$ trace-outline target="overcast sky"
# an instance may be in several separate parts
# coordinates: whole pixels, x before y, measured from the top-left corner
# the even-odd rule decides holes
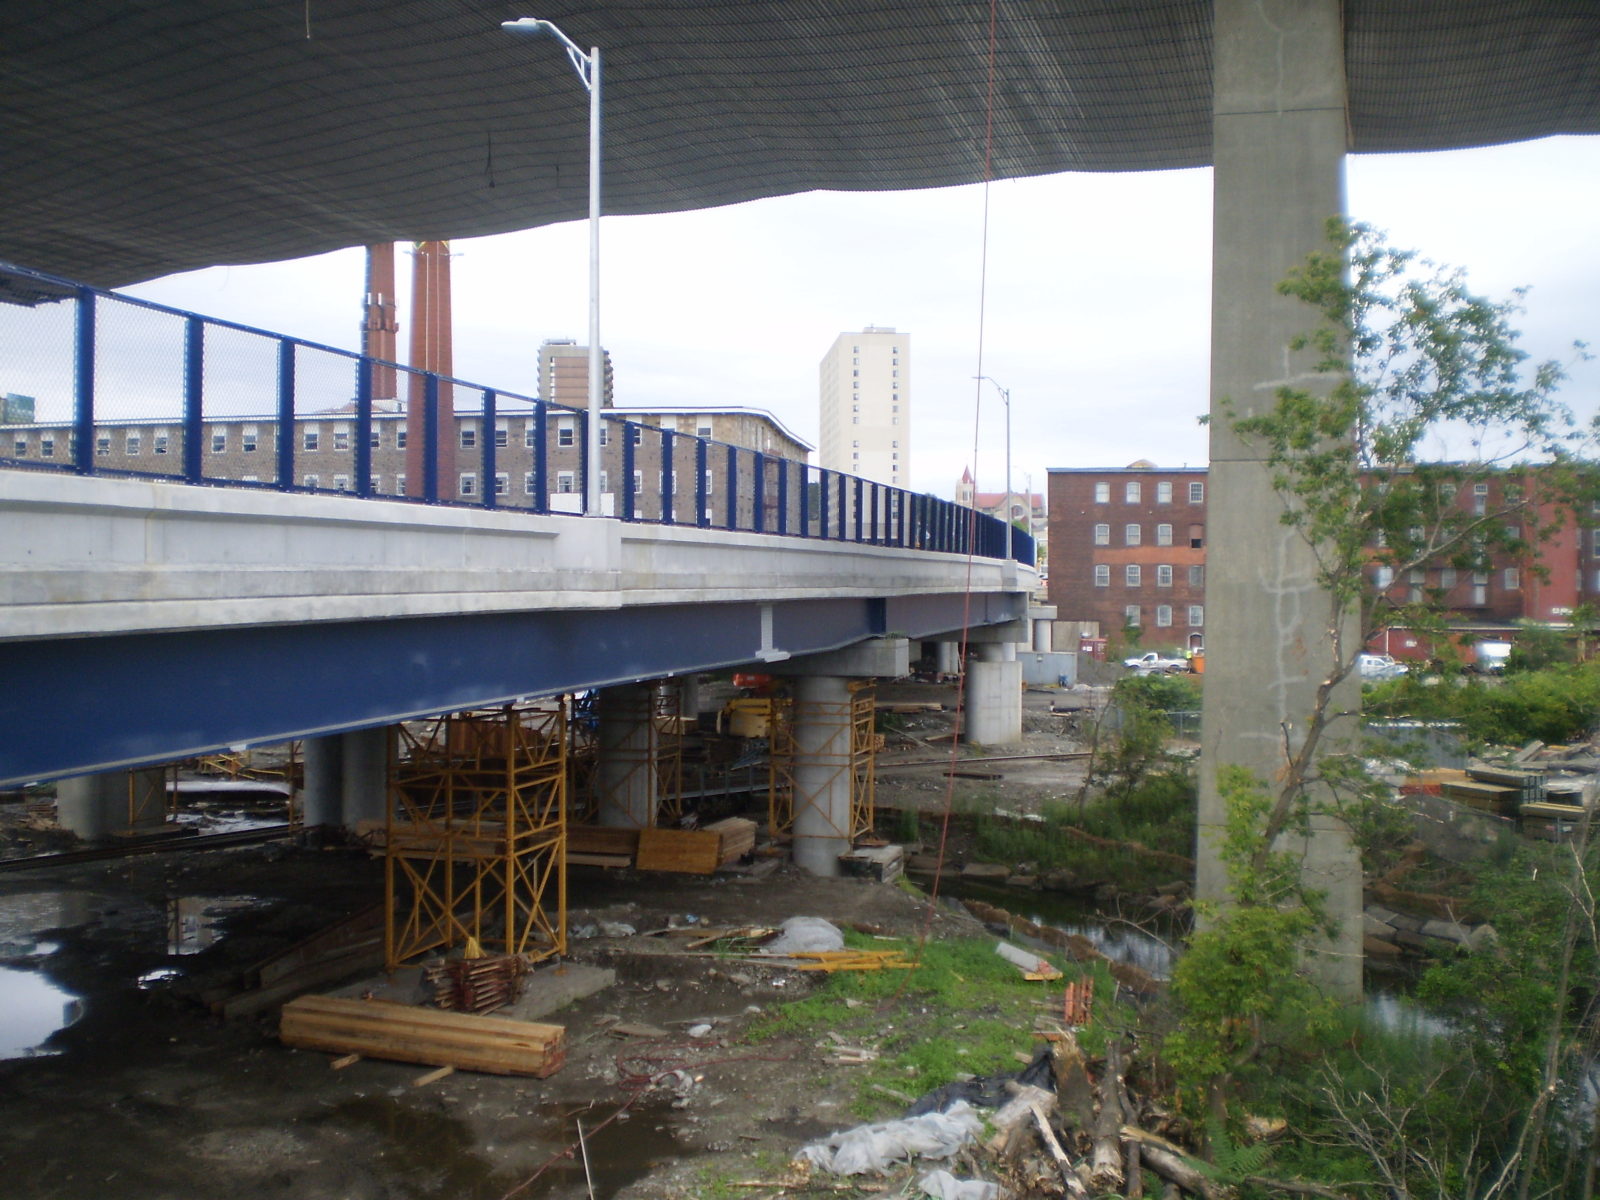
[[[996,391],[973,381],[980,370],[1011,390],[1013,487],[1041,490],[1050,467],[1120,466],[1142,457],[1164,466],[1205,464],[1206,440],[1195,419],[1207,406],[1211,176],[1209,170],[1121,175],[1064,175],[991,184],[985,291],[982,186],[890,193],[814,193],[686,214],[605,218],[602,227],[602,340],[613,356],[619,406],[739,405],[765,408],[813,445],[817,437],[817,364],[838,333],[872,324],[908,332],[911,340],[912,487],[946,496],[969,463],[986,491],[1004,488],[1004,419]],[[1348,163],[1349,213],[1389,231],[1393,243],[1467,269],[1472,287],[1493,297],[1530,284],[1523,345],[1534,355],[1565,357],[1573,339],[1600,339],[1600,136],[1428,155],[1354,157]],[[540,340],[587,336],[587,232],[583,222],[454,243],[455,373],[467,380],[532,395]],[[126,289],[150,299],[343,347],[357,349],[365,254],[354,249],[294,262],[193,272]],[[1578,367],[1565,399],[1586,416],[1600,409],[1600,366]],[[402,358],[406,341],[409,258],[398,254]]]

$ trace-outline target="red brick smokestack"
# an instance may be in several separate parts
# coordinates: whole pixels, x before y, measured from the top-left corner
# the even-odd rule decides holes
[[[419,372],[426,371],[445,376],[453,375],[449,242],[442,240],[415,243],[410,344],[407,401],[407,496],[423,495],[425,427],[424,398],[424,378]],[[441,500],[456,499],[456,435],[451,384],[439,383],[438,406],[440,434],[436,457],[438,468],[438,495]]]
[[[397,361],[397,334],[398,330],[395,283],[394,243],[371,244],[367,247],[366,284],[362,330],[362,351],[367,357],[389,363]],[[375,401],[394,400],[397,396],[395,369],[391,366],[374,365],[372,372],[372,396]]]

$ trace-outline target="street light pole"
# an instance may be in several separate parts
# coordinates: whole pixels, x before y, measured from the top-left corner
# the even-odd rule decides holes
[[[573,67],[590,97],[589,180],[589,280],[588,417],[586,423],[584,512],[591,516],[600,514],[600,461],[603,379],[600,319],[599,229],[601,180],[601,52],[594,46],[586,53],[552,22],[524,16],[518,20],[502,22],[502,28],[513,33],[536,36],[551,35],[563,45]]]
[[[982,375],[974,378],[980,381],[986,380],[995,386],[1003,401],[1005,417],[1005,486],[1004,519],[1006,527],[1006,555],[1008,559],[1013,557],[1012,521],[1011,436],[1010,391],[1000,385],[990,376]],[[1031,495],[1027,506],[1029,513],[1029,531],[1031,535]]]

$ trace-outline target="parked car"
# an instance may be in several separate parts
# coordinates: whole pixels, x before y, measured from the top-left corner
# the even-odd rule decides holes
[[[1407,669],[1405,665],[1387,654],[1375,654],[1365,653],[1358,657],[1358,670],[1363,681],[1374,682],[1390,679],[1405,674]]]
[[[1182,673],[1190,671],[1190,664],[1186,659],[1165,657],[1153,651],[1142,655],[1125,659],[1123,665],[1142,674],[1157,673]]]

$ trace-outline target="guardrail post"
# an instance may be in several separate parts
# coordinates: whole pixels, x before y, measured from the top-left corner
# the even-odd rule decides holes
[[[278,366],[276,432],[277,490],[290,491],[295,487],[295,343],[288,339],[280,339],[278,347]]]
[[[439,414],[439,375],[429,372],[424,375],[424,393],[423,498],[426,503],[435,504],[439,499],[439,463],[440,441]]]
[[[623,440],[622,451],[622,486],[620,492],[622,500],[620,519],[630,522],[636,520],[636,492],[634,480],[635,472],[636,452],[634,436],[635,432],[642,427],[628,421],[624,421],[622,433]]]
[[[96,303],[95,293],[89,287],[79,287],[76,292],[74,343],[74,416],[75,444],[73,449],[74,469],[79,474],[88,475],[94,472]]]
[[[497,391],[486,388],[483,393],[482,416],[481,472],[483,481],[481,492],[483,507],[496,508],[498,501],[496,489],[497,448],[496,443]]]
[[[665,524],[673,524],[673,493],[675,486],[674,463],[675,431],[663,428],[661,432],[661,449],[660,454],[662,466],[661,481],[660,520]]]
[[[789,521],[788,517],[790,461],[785,457],[780,456],[776,461],[777,473],[777,534],[787,536],[789,529]]]
[[[197,484],[203,480],[203,381],[204,321],[196,316],[190,315],[185,318],[184,345],[183,415],[183,477],[186,483]]]
[[[753,509],[752,530],[758,533],[765,532],[765,455],[758,451],[753,453]]]
[[[842,541],[847,540],[848,530],[848,508],[847,504],[848,478],[844,473],[836,473],[836,496],[837,524],[836,539]]]
[[[727,511],[726,528],[733,530],[738,528],[738,477],[737,446],[727,445]]]
[[[859,544],[864,541],[864,512],[865,482],[861,477],[856,477],[853,482],[854,534],[854,541]]]
[[[373,494],[371,475],[373,418],[372,392],[373,388],[373,363],[369,357],[363,356],[357,360],[356,381],[356,414],[353,453],[354,494],[361,498],[370,498]]]
[[[543,514],[549,512],[549,496],[547,484],[547,406],[545,401],[539,400],[534,403],[533,420],[534,443],[533,452],[534,511]]]
[[[695,448],[695,486],[696,526],[702,528],[709,528],[711,521],[711,515],[708,499],[707,487],[708,477],[709,444],[706,438],[697,437]]]

